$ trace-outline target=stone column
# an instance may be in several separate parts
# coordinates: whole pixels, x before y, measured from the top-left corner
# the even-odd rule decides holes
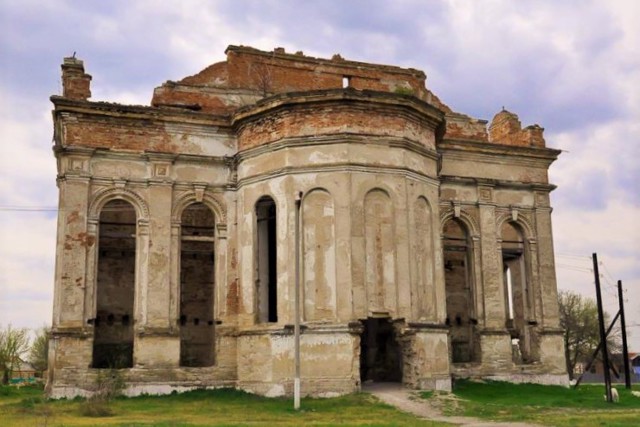
[[[403,351],[403,383],[411,388],[434,390],[451,391],[451,381],[448,346],[448,332],[445,326],[415,323],[408,325],[401,340]]]
[[[255,323],[256,288],[255,243],[256,228],[255,225],[256,221],[255,206],[256,199],[250,197],[255,190],[245,187],[238,190],[237,205],[237,209],[239,213],[237,225],[238,266],[238,273],[239,281],[238,322],[239,326],[247,326]]]
[[[54,284],[54,312],[49,359],[50,363],[49,376],[49,384],[54,381],[64,383],[67,371],[61,368],[74,367],[86,367],[91,364],[92,348],[91,331],[87,322],[91,316],[87,316],[88,305],[92,300],[86,298],[87,292],[93,290],[93,283],[87,281],[87,253],[95,249],[96,242],[95,233],[88,233],[87,220],[89,205],[90,185],[89,165],[91,152],[75,152],[71,155],[58,154],[60,177],[57,182],[59,190],[59,204],[56,260]]]
[[[170,285],[171,221],[172,199],[172,183],[152,182],[148,191],[150,220],[149,221],[149,232],[152,244],[149,249],[149,271],[147,291],[146,319],[143,327],[153,332],[168,332],[176,321],[170,315]]]
[[[336,306],[337,319],[342,322],[352,319],[353,296],[351,291],[352,283],[351,277],[353,252],[352,251],[351,235],[352,225],[351,221],[350,186],[350,177],[348,173],[340,173],[336,178],[336,189],[330,192],[334,195],[335,217],[336,261],[336,296],[337,308]]]
[[[559,326],[559,318],[557,296],[557,288],[555,270],[553,240],[552,232],[551,215],[552,210],[549,206],[549,194],[545,192],[536,192],[536,200],[535,217],[538,246],[538,261],[539,283],[541,298],[541,314],[542,326],[547,327],[555,328]]]
[[[147,226],[138,221],[138,251],[139,256],[137,266],[138,271],[139,309],[137,321],[138,336],[135,342],[135,358],[137,366],[177,366],[179,362],[180,342],[174,327],[176,319],[171,311],[172,294],[171,273],[172,226],[171,222],[172,208],[172,184],[166,177],[168,165],[154,163],[154,177],[151,181],[148,191],[148,205],[150,218]],[[144,233],[147,228],[148,234]],[[158,175],[159,170],[162,174]]]
[[[54,331],[72,330],[80,332],[83,328],[87,319],[83,318],[85,313],[86,269],[87,249],[95,245],[95,239],[90,237],[87,233],[87,220],[89,185],[89,177],[67,175],[59,180],[58,185],[60,190],[58,224],[56,268],[54,291],[54,311],[53,327]]]
[[[557,297],[557,285],[556,281],[552,233],[551,214],[552,210],[549,204],[549,197],[548,190],[537,190],[535,194],[535,217],[537,240],[538,281],[537,285],[540,297],[540,309],[537,314],[539,323],[537,337],[539,344],[539,354],[540,362],[544,364],[552,374],[559,374],[562,378],[566,377],[566,368],[563,337],[563,333],[559,323],[559,313]]]
[[[496,205],[493,198],[493,187],[488,185],[478,185],[479,202],[481,262],[483,280],[484,313],[485,317],[484,327],[481,331],[481,357],[483,366],[490,366],[494,369],[511,365],[512,351],[510,337],[505,327],[506,320],[504,290],[500,258],[500,248],[497,244],[496,235]]]
[[[405,178],[394,182],[395,197],[397,201],[394,211],[394,233],[396,253],[395,266],[396,299],[396,317],[405,318],[412,318],[412,298],[416,298],[420,299],[417,294],[412,292],[411,285],[410,262],[409,263],[410,253],[409,249],[411,230],[408,216],[413,207],[413,200],[408,201],[408,192],[406,186],[407,182]]]

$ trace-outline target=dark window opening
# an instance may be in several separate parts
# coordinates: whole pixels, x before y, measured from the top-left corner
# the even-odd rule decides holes
[[[257,233],[256,264],[257,270],[258,322],[278,322],[277,307],[277,241],[276,208],[275,202],[269,197],[263,197],[256,203]]]
[[[214,328],[207,327],[200,322],[201,319],[213,319],[214,315],[214,240],[215,220],[212,212],[204,203],[194,203],[186,208],[181,219],[181,235],[180,282],[180,314],[178,320],[180,327],[180,365],[188,367],[199,367],[212,366],[215,361],[215,333]]]
[[[134,339],[133,322],[129,320],[129,313],[134,312],[136,233],[136,213],[132,205],[123,200],[113,200],[106,204],[100,213],[97,277],[97,300],[96,315],[93,321],[94,329],[93,354],[92,367],[97,368],[129,368],[133,366],[133,345]],[[121,323],[115,320],[122,319]]]
[[[368,381],[379,382],[402,382],[402,353],[400,344],[398,342],[396,331],[390,318],[368,318],[363,321],[364,329],[361,337],[360,370],[361,382],[364,383]]]
[[[479,343],[476,334],[473,298],[472,275],[472,254],[469,236],[465,226],[456,219],[451,219],[445,225],[443,231],[443,247],[447,316],[445,324],[449,327],[451,343],[451,358],[453,363],[466,363],[476,361],[479,355]]]
[[[506,327],[509,331],[513,342],[513,357],[515,363],[529,363],[535,360],[534,353],[532,349],[532,337],[530,333],[530,325],[536,323],[531,320],[531,311],[530,294],[526,262],[526,247],[522,233],[517,225],[506,221],[501,228],[502,244],[502,253],[504,296]]]

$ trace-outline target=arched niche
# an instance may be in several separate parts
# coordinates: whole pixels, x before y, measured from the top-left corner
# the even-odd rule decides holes
[[[115,369],[133,367],[134,329],[134,303],[136,295],[136,243],[137,219],[136,210],[132,204],[122,199],[113,199],[103,204],[99,212],[96,290],[96,314],[90,321],[94,327],[93,353],[92,366],[96,368],[110,368]]]
[[[335,213],[333,200],[330,194],[325,190],[315,189],[306,194],[302,203],[302,208],[304,271],[304,318],[311,321],[316,320],[332,320],[336,313],[336,259],[335,236]]]
[[[435,262],[433,244],[433,218],[431,206],[425,197],[418,197],[414,203],[414,243],[412,259],[415,264],[415,273],[417,288],[417,298],[418,318],[426,318],[431,319],[435,318],[435,290],[434,267]]]
[[[391,314],[396,312],[397,306],[396,259],[395,232],[395,221],[392,201],[388,193],[381,189],[373,189],[366,194],[364,202],[365,260],[365,286],[367,297],[368,312],[381,312]]]

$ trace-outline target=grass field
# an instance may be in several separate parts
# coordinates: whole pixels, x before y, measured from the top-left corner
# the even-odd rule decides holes
[[[290,426],[331,426],[335,425],[368,426],[442,426],[447,425],[418,419],[379,402],[369,394],[359,393],[337,398],[325,399],[303,399],[300,413],[292,410],[292,399],[265,398],[234,390],[203,390],[168,396],[144,396],[133,398],[118,398],[108,403],[108,411],[113,415],[101,417],[83,415],[89,412],[104,412],[91,407],[93,403],[82,399],[53,401],[45,401],[41,388],[25,387],[19,390],[12,387],[0,388],[0,426],[95,426],[99,425],[118,426],[242,426],[246,425],[269,426],[277,425]]]
[[[500,382],[479,383],[467,381],[456,381],[453,394],[459,399],[441,399],[444,403],[444,412],[448,414],[463,415],[500,421],[518,421],[557,426],[640,426],[640,398],[634,396],[621,385],[616,386],[621,400],[617,403],[607,403],[603,396],[605,391],[603,385],[582,385],[577,389],[554,386],[546,386],[531,384],[512,384]],[[438,396],[427,392],[423,397],[432,399]],[[640,390],[637,385],[633,390]]]
[[[106,403],[98,403],[82,399],[51,401],[45,400],[42,388],[31,386],[19,388],[11,387],[0,387],[0,426],[172,426],[242,426],[246,425],[323,426],[345,425],[358,426],[441,426],[448,425],[418,419],[379,402],[369,394],[361,393],[330,399],[303,399],[301,412],[293,411],[291,399],[265,398],[234,390],[201,390],[169,396],[144,396],[133,398],[118,398]],[[497,382],[477,383],[466,381],[457,381],[452,395],[428,392],[423,392],[422,397],[442,407],[444,414],[461,415],[507,422],[521,421],[556,426],[640,426],[640,399],[619,385],[620,403],[609,404],[603,400],[604,386],[583,385],[577,389],[526,384],[519,385]]]

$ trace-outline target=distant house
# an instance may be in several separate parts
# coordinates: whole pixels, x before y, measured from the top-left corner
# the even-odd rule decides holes
[[[630,353],[629,356],[629,360],[632,373],[633,372],[634,376],[634,380],[640,382],[640,353]]]
[[[598,359],[587,369],[589,360],[582,361],[577,363],[574,369],[574,379],[582,375],[582,382],[595,383],[604,382],[604,366],[602,360]],[[621,353],[615,353],[611,355],[610,363],[613,367],[614,373],[610,376],[613,383],[625,383],[623,358]],[[640,382],[640,353],[629,353],[629,357],[628,361],[630,369],[631,377],[631,382]],[[615,373],[619,374],[616,377]]]
[[[36,378],[37,372],[35,368],[28,362],[21,360],[17,367],[13,371],[10,380],[11,383],[19,383],[23,382],[32,381]]]

